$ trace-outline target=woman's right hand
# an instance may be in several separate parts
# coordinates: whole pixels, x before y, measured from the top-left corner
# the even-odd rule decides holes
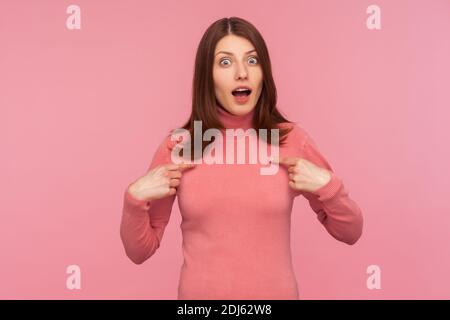
[[[167,164],[160,165],[149,171],[143,176],[139,178],[128,187],[128,192],[135,198],[139,200],[154,200],[170,196],[176,194],[177,188],[179,186],[182,173],[185,169],[196,167],[196,164],[183,163],[179,164],[169,163]]]

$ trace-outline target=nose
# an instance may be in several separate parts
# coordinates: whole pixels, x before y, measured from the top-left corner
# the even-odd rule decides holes
[[[236,80],[241,79],[246,79],[248,75],[247,76],[247,71],[245,65],[241,63],[238,63],[237,65],[236,76],[237,76]]]

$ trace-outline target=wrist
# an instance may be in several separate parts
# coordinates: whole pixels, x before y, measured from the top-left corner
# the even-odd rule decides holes
[[[133,183],[128,186],[127,191],[131,196],[137,200],[142,201],[147,200],[139,191],[139,189],[135,182]]]
[[[330,182],[332,177],[330,172],[328,170],[324,169],[320,171],[320,172],[317,176],[317,183],[313,191],[314,192],[324,187]]]

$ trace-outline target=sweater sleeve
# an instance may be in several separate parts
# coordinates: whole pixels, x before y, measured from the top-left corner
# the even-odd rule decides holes
[[[125,190],[123,200],[123,206],[121,223],[120,228],[120,235],[127,256],[136,264],[141,264],[154,254],[159,247],[164,233],[165,228],[168,223],[176,194],[164,198],[153,200],[141,200],[133,197],[128,191],[129,184]],[[166,137],[156,150],[147,172],[159,165],[171,162],[170,155],[171,147],[173,144],[169,137]]]
[[[357,242],[362,233],[363,225],[363,218],[362,213],[358,205],[349,197],[349,193],[346,189],[341,178],[337,176],[328,162],[320,152],[316,144],[310,136],[306,132],[301,153],[303,158],[321,167],[329,170],[331,174],[331,180],[319,189],[313,192],[302,191],[301,193],[309,202],[311,208],[317,214],[317,218],[331,235],[336,239],[347,244],[352,245]]]

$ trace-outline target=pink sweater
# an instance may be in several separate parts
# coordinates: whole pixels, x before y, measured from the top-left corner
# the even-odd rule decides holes
[[[168,224],[174,200],[177,196],[182,219],[181,228],[183,239],[182,247],[184,259],[179,280],[178,299],[298,299],[297,281],[292,268],[290,241],[290,218],[294,198],[301,194],[308,200],[319,221],[334,238],[348,244],[353,244],[362,236],[363,218],[360,208],[350,197],[341,180],[334,172],[307,132],[294,123],[294,129],[289,134],[285,145],[279,148],[280,156],[291,156],[302,157],[332,172],[332,178],[326,185],[313,193],[296,191],[288,185],[289,178],[287,168],[281,165],[276,175],[261,175],[259,168],[264,164],[210,164],[200,163],[195,167],[184,171],[176,195],[152,201],[138,200],[125,191],[120,234],[127,255],[135,264],[141,264],[153,255],[160,246],[166,225]],[[250,128],[253,112],[244,116],[235,116],[218,107],[220,119],[227,128]],[[175,144],[168,135],[159,146],[148,169],[152,169],[157,165],[171,162],[170,153]]]

